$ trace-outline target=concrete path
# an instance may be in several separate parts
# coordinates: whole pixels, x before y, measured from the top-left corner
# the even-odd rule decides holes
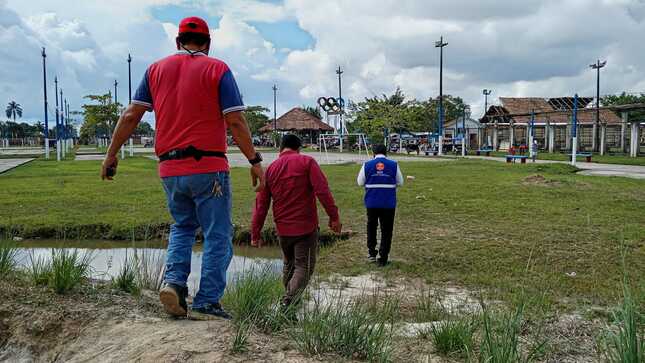
[[[601,176],[616,176],[633,178],[638,179],[645,179],[645,166],[613,164],[590,163],[586,162],[576,162],[576,167],[582,170],[578,173],[582,175]],[[492,160],[502,162],[506,162],[505,158],[501,157],[471,156],[467,156],[467,158],[475,159]],[[542,160],[536,160],[536,163],[543,164],[553,163],[570,164],[569,162],[564,161]],[[531,163],[531,161],[527,159],[527,163]]]
[[[303,152],[303,154],[311,156],[317,160],[320,165],[327,165],[352,163],[358,164],[368,160],[366,155],[351,154],[331,153],[326,154],[317,152]],[[245,156],[241,153],[231,153],[227,155],[230,167],[235,167],[248,166],[249,164]],[[449,161],[450,159],[419,157],[410,157],[399,155],[392,155],[391,158],[398,161],[438,162],[445,161]],[[264,160],[263,165],[267,165],[278,158],[278,152],[263,152],[262,155]],[[148,157],[157,161],[157,157],[153,155]]]
[[[0,155],[9,155],[18,157],[26,155],[37,155],[44,154],[44,147],[12,147],[10,148],[0,148]]]
[[[4,173],[19,166],[34,160],[33,158],[23,158],[21,159],[0,159],[0,174]]]

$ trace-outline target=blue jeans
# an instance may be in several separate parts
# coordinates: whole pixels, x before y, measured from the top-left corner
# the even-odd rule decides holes
[[[199,290],[193,301],[193,308],[200,308],[207,304],[214,304],[219,302],[226,286],[226,273],[233,255],[232,242],[231,197],[230,178],[228,172],[213,173],[161,178],[167,197],[168,208],[175,222],[171,227],[166,261],[165,282],[185,287],[191,268],[192,249],[197,229],[201,227],[204,237],[201,273]]]

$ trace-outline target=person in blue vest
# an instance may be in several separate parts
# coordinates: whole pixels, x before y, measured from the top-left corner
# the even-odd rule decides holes
[[[377,144],[373,146],[374,159],[363,164],[357,178],[358,185],[366,187],[364,201],[367,211],[367,236],[368,258],[369,262],[377,262],[379,266],[387,265],[391,247],[396,205],[396,192],[397,186],[403,186],[403,175],[396,161],[385,158],[388,150],[384,144]],[[381,241],[378,253],[376,248],[377,242],[377,229],[380,224]]]

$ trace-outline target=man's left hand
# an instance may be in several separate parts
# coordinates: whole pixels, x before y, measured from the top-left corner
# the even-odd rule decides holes
[[[330,220],[329,223],[329,227],[334,233],[339,234],[341,233],[342,229],[342,225],[339,219],[337,220]]]
[[[263,239],[261,238],[255,240],[251,240],[251,246],[254,247],[260,248],[263,247],[264,243]]]
[[[252,184],[255,189],[256,192],[260,192],[264,189],[265,185],[265,178],[264,171],[260,162],[257,164],[253,165],[250,170],[250,172],[252,180]]]
[[[102,180],[112,180],[114,175],[116,175],[116,171],[118,164],[118,158],[115,156],[106,155],[105,159],[102,164],[101,172],[101,176]],[[112,169],[112,173],[110,176],[108,173],[108,169]]]

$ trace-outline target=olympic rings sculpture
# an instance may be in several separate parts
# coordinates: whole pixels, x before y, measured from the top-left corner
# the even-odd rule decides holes
[[[344,99],[340,98],[328,97],[320,97],[317,101],[318,105],[326,112],[331,113],[340,113],[344,107]]]

